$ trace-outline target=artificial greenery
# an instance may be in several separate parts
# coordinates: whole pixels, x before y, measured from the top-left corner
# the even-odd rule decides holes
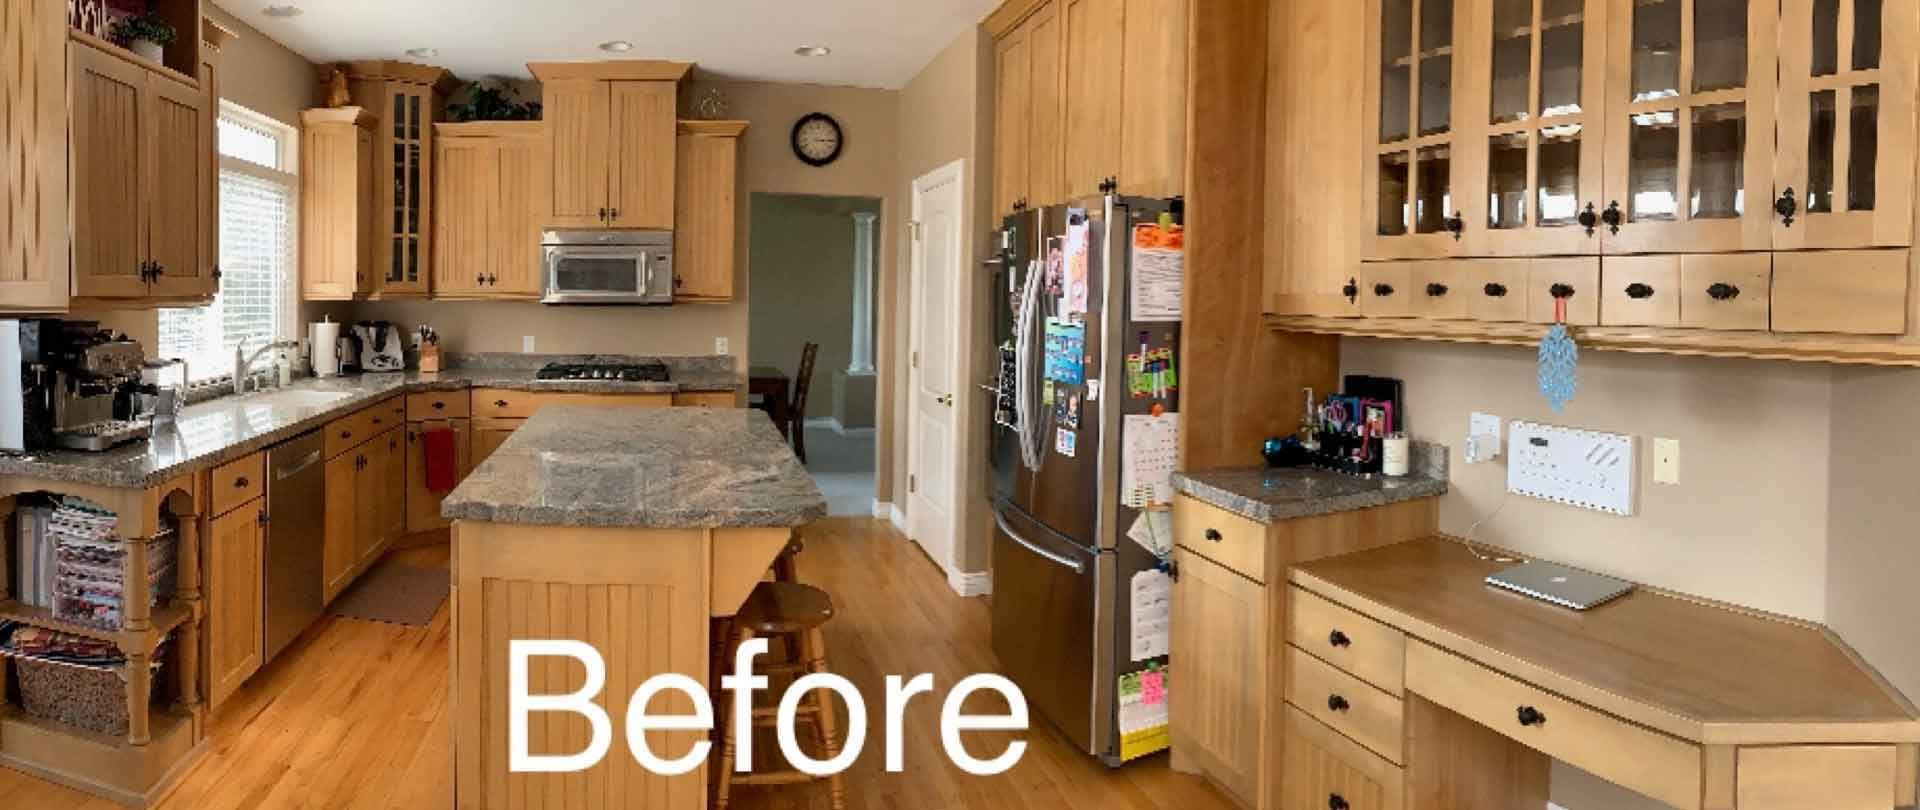
[[[517,102],[510,88],[487,85],[475,85],[472,90],[468,103],[448,105],[449,118],[459,122],[488,121],[525,121],[540,120],[543,106],[538,102]]]
[[[110,38],[117,43],[124,45],[137,41],[150,41],[162,47],[170,46],[177,38],[177,32],[174,26],[156,13],[150,11],[145,13],[124,17],[114,23],[109,32]]]

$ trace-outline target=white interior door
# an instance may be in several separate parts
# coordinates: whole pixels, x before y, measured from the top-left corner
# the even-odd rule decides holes
[[[946,573],[954,570],[957,435],[954,411],[960,343],[955,316],[961,256],[963,185],[962,162],[954,162],[916,180],[912,204],[911,318],[909,366],[909,459],[908,529],[910,535]]]

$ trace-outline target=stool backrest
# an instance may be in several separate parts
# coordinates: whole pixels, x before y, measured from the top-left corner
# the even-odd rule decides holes
[[[794,382],[790,412],[790,417],[796,430],[800,429],[804,422],[807,402],[819,344],[807,341],[804,346]]]

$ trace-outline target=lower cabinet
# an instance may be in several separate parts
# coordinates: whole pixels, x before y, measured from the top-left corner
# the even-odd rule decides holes
[[[1375,755],[1292,707],[1287,707],[1285,714],[1285,732],[1279,807],[1284,810],[1400,810],[1404,803],[1404,773],[1401,768]]]
[[[406,509],[405,531],[410,534],[446,528],[450,522],[441,517],[441,505],[447,492],[434,492],[428,488],[426,434],[435,430],[450,430],[454,435],[453,441],[456,457],[456,483],[472,471],[471,419],[455,418],[410,423],[406,429],[405,470]]]
[[[264,658],[264,499],[255,499],[211,520],[206,540],[207,646],[207,698],[210,706],[217,707],[260,669]]]
[[[1268,757],[1263,744],[1263,693],[1281,660],[1272,656],[1267,587],[1191,552],[1176,548],[1178,612],[1173,628],[1174,650],[1208,650],[1208,654],[1183,656],[1177,660],[1180,689],[1170,694],[1172,715],[1183,719],[1174,740],[1179,755],[1194,763],[1245,806],[1254,807]]]
[[[475,469],[481,464],[509,438],[526,420],[522,419],[476,419],[472,425],[470,455]]]
[[[396,426],[328,460],[326,470],[326,508],[323,553],[323,593],[329,603],[371,565],[401,533],[406,511],[404,499],[405,473],[402,428]]]

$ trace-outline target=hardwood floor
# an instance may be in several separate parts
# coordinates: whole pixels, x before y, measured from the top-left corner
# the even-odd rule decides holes
[[[916,810],[1020,808],[1226,810],[1233,805],[1201,780],[1169,771],[1164,754],[1112,771],[1064,743],[1036,715],[1032,731],[1019,734],[969,733],[966,747],[979,757],[995,756],[1010,740],[1025,739],[1030,747],[1018,767],[998,777],[971,777],[945,760],[939,733],[940,700],[961,677],[998,668],[989,643],[988,603],[955,597],[934,565],[882,521],[833,518],[809,527],[799,575],[834,594],[839,614],[827,628],[832,667],[870,697],[865,751],[847,775],[847,805],[858,810]],[[208,751],[160,810],[240,810],[298,808],[357,810],[417,810],[450,806],[451,770],[446,708],[448,612],[444,606],[430,626],[418,629],[326,616],[276,662],[241,690],[214,720]],[[883,677],[933,673],[937,691],[908,704],[903,731],[905,767],[898,775],[884,772]],[[105,810],[116,805],[12,771],[0,768],[0,808]],[[740,810],[783,810],[827,807],[826,785],[734,789],[731,807]],[[395,552],[416,565],[446,565],[447,551],[443,546]],[[991,711],[988,697],[968,701],[970,711]]]

